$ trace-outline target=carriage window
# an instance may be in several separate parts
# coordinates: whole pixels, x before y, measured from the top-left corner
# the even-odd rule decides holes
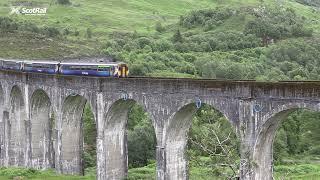
[[[99,66],[98,71],[110,71],[110,67],[100,67]]]
[[[104,71],[104,67],[98,67],[98,71]]]
[[[73,70],[81,70],[81,66],[70,66],[70,69]]]
[[[87,70],[92,70],[92,66],[84,66],[84,68],[82,69]]]

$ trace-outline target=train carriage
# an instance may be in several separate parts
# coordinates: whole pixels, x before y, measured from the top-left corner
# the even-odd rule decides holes
[[[58,72],[59,66],[59,62],[48,62],[42,61],[44,62],[36,61],[24,61],[23,70],[25,72],[42,73],[53,74],[57,74]]]
[[[110,77],[127,77],[128,75],[128,69],[125,63],[119,63],[113,62],[115,63],[108,63],[104,64],[100,63],[60,63],[60,72],[58,73],[65,75],[81,75],[89,76]]]
[[[23,61],[7,60],[0,60],[0,68],[4,70],[6,70],[21,71],[23,68]]]

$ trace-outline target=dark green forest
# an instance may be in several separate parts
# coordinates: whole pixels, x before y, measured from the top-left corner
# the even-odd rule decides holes
[[[159,32],[152,36],[140,36],[135,33],[114,33],[111,40],[107,41],[103,50],[104,53],[117,59],[125,61],[130,65],[131,75],[144,76],[170,76],[216,78],[221,79],[251,79],[267,81],[288,80],[318,80],[320,77],[319,61],[320,45],[318,37],[313,37],[312,30],[304,26],[305,18],[297,15],[295,11],[289,8],[268,8],[246,9],[242,10],[238,9],[215,9],[195,11],[180,17],[179,23],[172,27],[156,27]],[[235,21],[239,19],[243,22],[247,22],[239,30],[235,29],[226,30],[225,27],[219,29],[219,25],[223,24],[226,21]],[[164,38],[160,35],[168,31],[174,31],[172,37]]]
[[[319,30],[312,26],[315,20],[291,7],[268,4],[261,0],[261,4],[235,7],[222,6],[198,10],[192,10],[182,15],[173,23],[155,22],[152,33],[145,33],[134,30],[130,31],[113,31],[98,41],[93,39],[98,35],[88,28],[82,33],[77,29],[62,28],[48,25],[40,26],[31,22],[8,17],[0,17],[0,30],[2,34],[13,36],[16,33],[24,33],[42,39],[46,38],[57,39],[85,37],[88,42],[101,45],[94,50],[96,54],[128,63],[131,76],[170,77],[208,78],[217,79],[247,79],[259,81],[287,81],[320,80],[320,39]],[[214,176],[222,179],[237,177],[240,160],[239,153],[239,143],[235,132],[228,120],[219,112],[212,107],[204,105],[195,113],[188,135],[188,145],[187,156],[189,160],[190,174],[190,179],[209,179]],[[318,173],[314,178],[319,178],[320,138],[320,113],[298,110],[283,120],[277,132],[273,147],[274,151],[275,172],[281,174],[288,174],[301,175],[311,173]],[[127,124],[129,175],[128,179],[155,179],[155,153],[156,143],[154,129],[149,116],[140,105],[135,105],[130,111]],[[83,155],[86,172],[94,172],[96,161],[96,132],[93,114],[87,104],[83,117],[84,130],[84,151]],[[295,0],[300,4],[312,8],[312,12],[319,14],[320,3],[316,0]],[[70,1],[58,1],[67,6]],[[318,169],[314,168],[315,163]]]

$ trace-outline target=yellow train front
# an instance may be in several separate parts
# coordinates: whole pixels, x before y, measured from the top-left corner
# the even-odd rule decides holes
[[[117,77],[128,77],[129,73],[129,70],[127,64],[123,63],[119,63],[117,67],[115,68],[118,70],[114,71],[114,76]]]

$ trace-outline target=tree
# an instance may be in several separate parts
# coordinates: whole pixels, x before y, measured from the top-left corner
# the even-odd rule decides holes
[[[63,5],[69,5],[72,3],[68,0],[57,0],[57,3]]]
[[[210,167],[211,171],[211,175],[223,177],[230,179],[238,176],[238,170],[239,166],[238,161],[240,159],[239,152],[239,143],[235,134],[229,122],[218,112],[205,105],[199,109],[193,121],[191,129],[189,133],[188,144],[189,148],[188,152],[191,165],[191,167],[196,166],[204,168]],[[204,160],[202,159],[209,159],[210,160]]]
[[[83,123],[84,143],[84,166],[85,168],[92,167],[96,166],[96,139],[97,133],[94,118],[94,116],[89,104],[86,104],[84,111],[83,118]]]
[[[183,42],[183,38],[181,34],[179,28],[174,35],[173,34],[172,40],[174,43],[181,42],[179,43]]]
[[[142,167],[148,165],[149,161],[155,159],[155,155],[156,139],[154,130],[150,120],[147,115],[141,106],[136,105],[132,107],[132,108],[128,118],[128,133],[128,163],[130,168]]]
[[[279,8],[269,8],[263,7],[254,10],[253,14],[255,15],[255,19],[248,22],[245,27],[244,34],[254,34],[261,38],[264,46],[268,46],[268,44],[274,40],[276,40],[291,37],[312,36],[312,31],[308,29],[304,26],[304,19],[296,14],[294,10],[290,8],[283,9]]]

